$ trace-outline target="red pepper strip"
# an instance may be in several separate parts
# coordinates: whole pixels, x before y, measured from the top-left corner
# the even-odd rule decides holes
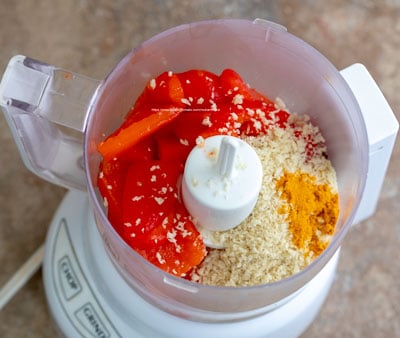
[[[121,201],[127,170],[129,163],[122,161],[102,161],[100,165],[100,173],[97,181],[99,189],[104,199],[104,201],[108,207],[108,217],[110,221],[117,230],[122,223],[122,216],[120,210]]]
[[[138,121],[134,122],[119,132],[119,133],[108,138],[103,142],[98,145],[98,150],[102,155],[104,159],[109,160],[116,157],[136,144],[147,136],[151,135],[153,133],[176,118],[180,113],[182,109],[161,109]]]
[[[190,107],[198,111],[199,108],[204,108],[202,109],[210,108],[210,100],[217,102],[221,97],[218,86],[218,81],[219,77],[213,73],[203,70],[190,70],[185,72],[177,74],[181,82],[181,85],[183,89],[184,97],[189,101]]]
[[[238,94],[243,95],[243,99],[246,101],[253,102],[259,101],[264,102],[268,104],[274,104],[271,100],[254,89],[250,88],[248,84],[244,81],[238,73],[231,69],[226,69],[221,73],[219,81],[220,85],[220,89],[222,93],[225,97],[232,98]]]
[[[165,271],[180,276],[199,264],[206,254],[205,248],[200,235],[191,220],[187,211],[179,200],[179,188],[177,182],[183,170],[183,166],[177,165],[175,161],[154,160],[134,163],[128,168],[122,201],[122,225],[120,234],[128,244],[145,258]]]
[[[150,103],[154,106],[169,104],[176,106],[183,106],[183,103],[180,101],[184,98],[184,94],[181,82],[177,75],[170,72],[164,72],[158,76],[154,79],[150,80],[147,84],[144,90],[135,103],[134,110],[140,109],[141,105]]]

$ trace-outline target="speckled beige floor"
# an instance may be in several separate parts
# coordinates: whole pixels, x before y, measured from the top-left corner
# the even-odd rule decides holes
[[[377,81],[399,119],[400,111],[400,2],[393,0],[373,1],[369,0],[295,1],[250,1],[204,0],[195,1],[63,0],[2,0],[0,8],[0,74],[11,56],[22,54],[96,78],[103,78],[115,63],[135,45],[161,31],[181,23],[211,18],[265,18],[277,21],[321,51],[340,69],[356,62],[364,63]],[[310,337],[400,337],[400,221],[399,195],[400,185],[400,148],[397,142],[375,215],[352,230],[345,239],[337,275],[331,292],[317,319],[303,336]],[[22,164],[4,118],[0,115],[0,285],[4,284],[17,268],[28,258],[44,239],[47,227],[65,191],[41,180],[29,173]],[[0,313],[0,337],[52,337],[56,334],[46,305],[40,272],[36,273],[26,286],[14,297]]]

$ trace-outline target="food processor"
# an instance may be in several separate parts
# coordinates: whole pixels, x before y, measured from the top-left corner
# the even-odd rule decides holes
[[[19,55],[11,58],[0,84],[0,103],[26,166],[40,177],[69,190],[54,217],[47,235],[43,265],[45,290],[50,309],[61,335],[70,337],[297,337],[308,327],[317,314],[328,293],[335,274],[342,240],[352,224],[358,223],[374,213],[397,133],[398,122],[376,83],[363,65],[355,64],[339,72],[322,54],[278,24],[258,19],[254,21],[233,19],[195,22],[170,29],[148,40],[125,56],[104,80],[100,81]],[[274,283],[247,287],[220,287],[198,284],[166,273],[149,263],[123,241],[108,221],[104,204],[95,183],[101,158],[96,146],[118,127],[148,81],[164,71],[181,72],[190,69],[204,69],[217,73],[226,68],[233,68],[253,87],[272,98],[281,98],[291,112],[309,115],[314,124],[318,126],[326,140],[328,155],[337,173],[340,207],[340,213],[334,236],[325,251],[306,268],[292,276]]]

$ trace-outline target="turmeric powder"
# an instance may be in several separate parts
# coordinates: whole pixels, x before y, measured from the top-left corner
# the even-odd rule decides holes
[[[276,182],[276,187],[281,194],[280,196],[286,203],[281,206],[278,211],[281,214],[287,214],[292,240],[295,246],[304,251],[305,256],[317,257],[328,246],[330,237],[334,232],[339,213],[338,198],[338,194],[333,192],[331,188],[328,184],[317,184],[315,177],[307,173],[297,171],[293,173],[285,172],[283,176]]]

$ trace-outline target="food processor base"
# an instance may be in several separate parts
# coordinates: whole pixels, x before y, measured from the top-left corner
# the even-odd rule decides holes
[[[334,277],[339,255],[338,251],[326,266],[307,284],[285,303],[266,313],[252,318],[233,322],[213,323],[198,322],[174,316],[161,310],[145,301],[128,285],[116,269],[108,256],[96,226],[86,193],[77,191],[69,191],[65,197],[53,219],[47,236],[43,269],[45,289],[47,298],[52,315],[62,335],[68,337],[180,337],[229,337],[233,338],[253,337],[298,337],[313,321],[328,293]]]

